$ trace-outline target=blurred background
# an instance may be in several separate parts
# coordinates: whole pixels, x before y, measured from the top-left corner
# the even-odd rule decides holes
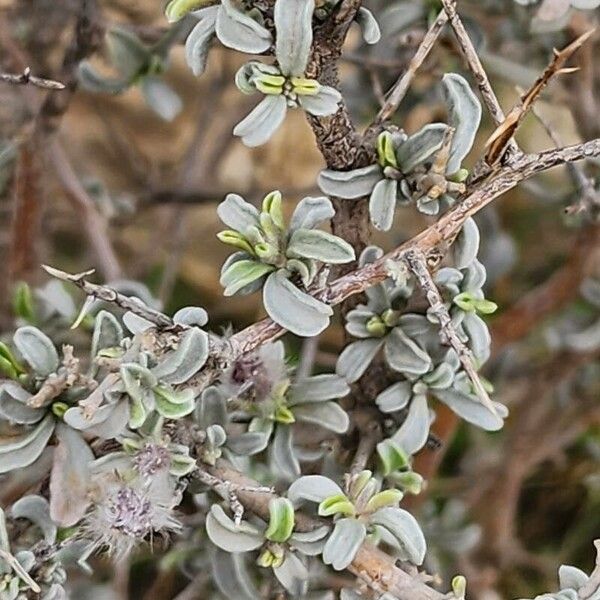
[[[113,76],[104,38],[114,27],[123,27],[160,52],[158,99],[145,96],[136,81],[119,94],[94,93],[77,85],[74,31],[81,0],[0,0],[0,72],[17,73],[30,66],[33,74],[72,83],[73,90],[51,96],[36,88],[0,83],[0,331],[6,335],[13,329],[23,281],[46,294],[72,294],[76,304],[83,300],[70,289],[48,288],[42,262],[72,272],[95,268],[97,281],[142,281],[167,313],[192,303],[208,309],[213,330],[240,329],[263,316],[259,296],[223,299],[219,269],[228,252],[215,235],[221,228],[214,208],[229,191],[256,203],[270,190],[282,190],[289,211],[303,195],[317,194],[316,175],[324,165],[302,112],[292,113],[270,143],[258,149],[246,149],[230,132],[256,101],[237,91],[232,79],[245,57],[217,45],[211,53],[206,74],[196,79],[185,64],[182,42],[188,21],[169,32],[160,0],[99,0],[89,48],[90,64],[106,77]],[[600,165],[591,163],[558,168],[519,187],[478,215],[483,241],[481,258],[489,273],[486,295],[501,307],[490,320],[495,352],[485,372],[511,413],[504,430],[493,435],[459,423],[441,406],[433,429],[440,441],[421,453],[414,468],[429,480],[426,492],[406,503],[426,529],[431,550],[427,569],[444,577],[465,573],[474,599],[529,597],[543,589],[555,589],[557,565],[568,562],[590,572],[594,559],[592,540],[600,535],[600,276],[599,194],[593,179]],[[598,11],[569,11],[558,23],[536,20],[536,6],[523,6],[513,0],[463,0],[459,5],[505,110],[518,101],[517,87],[527,88],[547,64],[553,47],[562,47],[598,22]],[[380,19],[385,34],[378,46],[366,47],[355,30],[350,37],[342,61],[342,90],[358,126],[366,126],[377,112],[384,93],[405,69],[438,7],[436,1],[373,1],[365,2]],[[519,132],[518,142],[526,152],[600,137],[600,32],[574,58],[581,70],[553,82]],[[438,83],[447,71],[467,73],[451,31],[447,30],[419,73],[394,120],[409,133],[446,115]],[[179,575],[150,568],[141,557],[137,578],[150,574],[138,591],[121,597],[171,599],[182,585]],[[411,209],[400,209],[393,230],[372,240],[389,250],[427,226],[430,220]],[[320,338],[315,364],[319,370],[332,370],[343,343],[343,327],[337,321]],[[470,163],[474,164],[493,126],[486,114]],[[291,355],[301,354],[302,342],[290,336],[285,340]],[[19,491],[7,485],[0,492],[3,504]],[[71,316],[66,308],[60,316],[68,326]]]

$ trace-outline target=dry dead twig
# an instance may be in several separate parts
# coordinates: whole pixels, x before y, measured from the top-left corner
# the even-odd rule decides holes
[[[561,51],[554,50],[554,58],[548,66],[532,86],[520,99],[486,142],[487,151],[485,157],[486,162],[490,165],[495,165],[500,161],[515,133],[533,104],[539,97],[542,91],[556,75],[575,72],[578,68],[565,68],[564,66],[569,59],[591,36],[595,30],[591,30],[581,36]]]
[[[382,124],[390,118],[395,113],[406,94],[412,82],[417,71],[423,63],[436,43],[448,20],[448,14],[442,10],[426,34],[404,73],[399,79],[388,94],[386,101],[368,130],[366,137],[377,131]]]
[[[62,83],[55,80],[43,78],[32,75],[30,67],[26,67],[21,74],[0,73],[0,81],[15,85],[31,85],[42,89],[51,90],[63,90],[67,87]]]
[[[70,274],[44,264],[43,268],[48,274],[62,281],[74,284],[86,293],[88,297],[96,298],[113,304],[123,309],[131,312],[149,321],[158,327],[164,329],[171,329],[175,327],[173,320],[165,314],[146,305],[138,299],[124,295],[109,287],[96,284],[89,282],[86,278],[95,272],[92,270],[76,274]]]

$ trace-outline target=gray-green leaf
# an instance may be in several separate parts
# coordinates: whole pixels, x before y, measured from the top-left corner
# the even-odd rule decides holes
[[[151,57],[150,51],[140,40],[135,34],[121,27],[115,27],[108,32],[106,36],[107,47],[112,64],[116,67],[124,78],[130,79],[136,76],[140,71],[149,61]]]
[[[397,326],[387,337],[384,348],[386,360],[391,367],[398,372],[413,375],[424,375],[431,367],[431,359],[427,353],[422,349]]]
[[[203,366],[207,360],[209,348],[208,335],[204,331],[197,328],[190,328],[181,335],[177,349],[167,354],[164,358],[157,366],[152,369],[152,372],[156,378],[173,384],[180,384],[185,382]]]
[[[405,510],[394,507],[386,507],[375,512],[371,517],[371,523],[384,528],[388,530],[398,543],[403,553],[403,559],[409,560],[417,565],[422,565],[426,551],[426,542],[420,527],[412,515]]]
[[[53,415],[49,414],[32,430],[19,437],[13,438],[6,442],[0,442],[0,473],[5,473],[10,471],[28,466],[37,460],[45,448],[55,428],[55,423]]]
[[[459,416],[465,420],[487,431],[496,431],[502,428],[503,424],[503,418],[498,414],[494,414],[475,397],[464,393],[453,388],[443,390],[435,390],[435,396],[444,403]],[[493,406],[498,407],[497,403]]]
[[[455,265],[457,269],[463,269],[468,267],[475,259],[479,250],[480,240],[480,235],[478,227],[473,218],[469,217],[465,222],[453,246],[453,253]]]
[[[293,447],[293,433],[291,427],[279,424],[276,429],[275,434],[269,448],[270,459],[276,473],[280,475],[283,480],[288,481],[293,481],[299,477],[301,473],[300,465]]]
[[[395,412],[401,410],[406,407],[413,395],[412,388],[412,383],[409,381],[400,381],[387,388],[377,396],[376,403],[378,407],[382,412],[387,413]]]
[[[14,423],[27,425],[36,423],[40,421],[46,412],[46,408],[32,408],[27,405],[27,401],[32,395],[16,383],[9,381],[5,381],[0,386],[0,416]]]
[[[305,501],[320,503],[327,498],[332,496],[343,495],[343,492],[339,486],[330,479],[321,475],[307,475],[299,478],[290,486],[287,493],[287,497],[297,506]]]
[[[59,359],[58,354],[51,340],[41,331],[35,327],[31,326],[27,326],[17,329],[13,338],[15,345],[23,357],[35,372],[41,376],[47,376],[56,371],[59,366]]]
[[[421,449],[425,444],[428,438],[430,425],[430,416],[426,397],[423,393],[414,397],[412,401],[406,418],[396,433],[392,436],[392,440],[406,452],[412,456]]]
[[[78,71],[78,78],[80,83],[83,88],[91,92],[100,93],[117,94],[122,92],[131,84],[127,78],[115,78],[105,77],[99,73],[89,62],[84,61],[79,64]]]
[[[185,48],[186,62],[196,76],[201,75],[205,71],[211,41],[215,33],[217,15],[220,10],[220,6],[211,6],[193,13],[195,17],[199,19],[199,23],[194,28],[187,38]]]
[[[375,186],[371,194],[369,204],[369,209],[371,221],[377,230],[387,231],[392,227],[397,197],[398,181],[390,179],[381,179]]]
[[[289,228],[289,232],[294,232],[299,229],[312,229],[321,223],[330,219],[335,215],[335,211],[331,202],[327,197],[305,197],[297,205],[292,215]]]
[[[243,234],[249,229],[259,225],[259,212],[253,205],[247,202],[240,196],[236,194],[228,194],[224,200],[217,206],[217,213],[222,222],[229,227]]]
[[[107,311],[101,310],[96,317],[94,330],[92,338],[91,353],[92,357],[96,357],[101,350],[118,346],[123,338],[123,329],[116,317]]]
[[[340,92],[334,88],[329,86],[320,86],[319,92],[315,95],[299,95],[298,102],[303,109],[314,116],[328,116],[336,113],[342,98]]]
[[[268,141],[284,121],[287,110],[287,103],[284,95],[267,96],[235,127],[233,132],[236,136],[241,137],[244,144],[249,147],[254,147],[259,146]]]
[[[351,261],[355,259],[355,254],[351,245],[341,238],[321,230],[299,229],[292,233],[286,252],[289,257],[296,257],[314,259],[325,263],[336,264],[343,264]]]
[[[221,285],[225,288],[224,293],[225,296],[231,296],[242,290],[248,286],[262,279],[276,268],[272,265],[262,263],[251,259],[249,260],[242,260],[232,263],[227,270],[222,273],[220,280]]]
[[[452,175],[459,170],[464,159],[471,149],[481,120],[482,111],[481,104],[469,85],[463,77],[454,73],[449,73],[444,76],[442,81],[449,112],[449,123],[455,130],[452,140],[449,159],[446,170],[447,174]]]
[[[269,31],[256,21],[249,15],[236,6],[232,0],[221,0],[222,9],[218,12],[216,22],[216,34],[220,41],[226,46],[238,51],[253,54],[261,53],[266,51],[270,48],[272,41],[272,37]]]
[[[430,158],[442,147],[448,126],[441,123],[433,123],[425,126],[402,143],[397,151],[397,157],[399,165],[404,173],[409,173],[418,165],[423,163]]]
[[[255,549],[261,546],[263,542],[263,538],[259,531],[254,527],[247,523],[243,522],[237,526],[225,513],[219,505],[214,504],[206,518],[206,531],[211,541],[220,548],[228,552],[247,552]]]
[[[11,514],[13,518],[22,518],[27,519],[39,527],[44,535],[44,539],[51,545],[56,540],[57,526],[51,521],[48,501],[44,498],[38,495],[28,495],[19,499],[12,505]]]
[[[81,435],[73,429],[59,422],[56,429],[58,444],[54,450],[53,463],[50,479],[50,514],[53,521],[64,527],[74,526],[85,514],[88,503],[88,491],[89,465],[94,460],[94,456],[90,448]]]
[[[167,121],[171,121],[181,112],[183,105],[181,98],[174,92],[172,88],[159,78],[151,76],[147,76],[142,79],[140,86],[144,97],[148,105],[163,119]]]
[[[311,337],[321,333],[329,324],[329,320],[333,312],[332,308],[297,288],[288,278],[285,270],[281,269],[268,276],[263,289],[263,301],[265,309],[273,320],[286,329],[302,337]]]
[[[372,12],[366,8],[361,6],[358,11],[355,19],[361,29],[363,38],[367,44],[376,44],[381,39],[381,33],[379,25]]]
[[[346,199],[354,199],[363,197],[369,195],[375,186],[383,177],[382,171],[378,164],[348,171],[325,170],[320,173],[318,179],[318,185],[323,192],[330,195]]]
[[[179,325],[202,327],[208,323],[208,314],[204,308],[193,306],[188,307],[185,307],[179,310],[173,315],[173,322]]]
[[[340,398],[345,396],[349,393],[350,389],[345,380],[337,375],[333,374],[321,374],[314,376],[302,379],[293,384],[288,395],[288,406],[294,406],[306,403],[318,402]]]
[[[274,12],[274,20],[277,33],[275,53],[283,74],[300,77],[304,75],[312,43],[312,17],[314,9],[314,0],[276,0]]]
[[[364,524],[357,520],[352,518],[343,518],[336,522],[332,533],[325,545],[322,556],[324,564],[330,565],[336,570],[342,570],[348,567],[352,561],[366,537],[366,528]]]
[[[383,344],[383,340],[379,339],[366,339],[354,342],[346,346],[339,357],[336,366],[336,373],[345,379],[348,383],[353,383],[359,379],[364,373]]]
[[[334,402],[320,402],[318,403],[309,403],[296,406],[293,411],[296,420],[306,422],[313,423],[331,431],[341,434],[347,431],[349,424],[349,418],[347,414],[339,405]]]

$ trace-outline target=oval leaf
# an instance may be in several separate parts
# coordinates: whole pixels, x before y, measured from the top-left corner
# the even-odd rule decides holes
[[[286,329],[302,337],[312,337],[326,329],[329,324],[330,317],[333,313],[332,308],[300,290],[288,279],[284,270],[280,270],[268,276],[263,291],[263,301],[266,311],[273,320]]]
[[[51,340],[41,331],[35,327],[31,326],[27,326],[17,329],[13,338],[15,345],[23,357],[35,372],[42,376],[47,376],[56,371],[59,366],[59,359],[58,354]]]
[[[292,233],[286,252],[287,256],[314,259],[325,263],[336,264],[343,264],[351,261],[355,259],[355,254],[351,245],[341,238],[326,232],[318,230],[302,229],[298,229]]]
[[[366,528],[364,524],[357,520],[352,518],[343,518],[336,522],[332,535],[330,536],[325,545],[322,556],[324,563],[332,566],[334,570],[342,570],[348,567],[352,561],[366,537]]]

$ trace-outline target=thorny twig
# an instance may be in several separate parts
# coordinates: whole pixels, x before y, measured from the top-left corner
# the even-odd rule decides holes
[[[63,83],[50,79],[42,78],[31,75],[31,69],[28,67],[23,70],[24,71],[20,74],[0,73],[0,81],[17,85],[25,85],[29,84],[39,88],[51,90],[63,90],[67,87]]]
[[[593,219],[600,211],[600,192],[596,191],[594,180],[589,177],[587,177],[582,166],[576,163],[572,163],[567,165],[578,191],[578,200],[573,204],[566,207],[564,211],[568,214],[577,214],[585,212]],[[558,134],[549,122],[541,113],[536,105],[532,105],[531,110],[557,148],[564,145]],[[519,89],[519,93],[524,94]]]
[[[465,221],[497,198],[515,187],[522,181],[555,166],[587,158],[600,156],[600,138],[586,143],[529,155],[521,155],[476,187],[435,223],[413,238],[367,266],[355,270],[332,281],[327,288],[314,294],[318,299],[332,306],[337,305],[389,277],[389,264],[405,261],[408,253],[416,252],[424,256],[444,254],[448,245],[460,231]],[[210,384],[227,363],[257,348],[282,336],[286,332],[281,326],[267,318],[248,327],[229,338],[225,344],[214,344],[211,367],[205,368],[188,383],[193,387],[202,387]],[[169,317],[160,312],[145,306],[135,299],[123,295],[110,288],[89,282],[85,278],[94,271],[72,275],[51,267],[44,266],[48,273],[64,281],[73,283],[87,294],[131,311],[164,329],[172,329],[175,325]]]
[[[107,280],[114,280],[119,278],[122,272],[119,260],[111,243],[106,220],[97,207],[75,173],[61,144],[55,139],[51,142],[50,151],[48,157],[54,168],[56,174],[63,186],[67,196],[71,201],[74,208],[80,215],[91,245],[96,256],[98,266]]]
[[[539,154],[521,155],[505,167],[496,172],[494,176],[477,186],[435,223],[413,238],[373,263],[340,277],[329,284],[327,289],[317,294],[317,298],[333,306],[339,304],[351,296],[364,292],[367,288],[383,281],[389,276],[388,262],[402,262],[406,253],[412,250],[420,251],[427,256],[433,253],[445,253],[447,243],[455,238],[465,221],[497,198],[515,187],[522,181],[557,165],[600,155],[600,138],[586,143],[543,152]],[[236,334],[228,340],[229,349],[233,356],[239,356],[281,336],[285,331],[270,319],[265,319]]]
[[[417,279],[420,286],[425,293],[431,312],[439,322],[440,328],[440,336],[443,344],[452,347],[459,357],[462,366],[472,382],[475,392],[480,402],[496,415],[496,410],[479,377],[472,352],[462,341],[453,325],[451,317],[444,303],[440,293],[427,267],[425,255],[411,250],[404,255],[406,263]]]
[[[96,284],[89,281],[85,278],[94,273],[94,269],[76,274],[70,274],[44,264],[43,269],[52,276],[62,281],[72,283],[81,289],[89,296],[114,304],[123,309],[131,312],[147,320],[163,329],[172,329],[175,325],[171,318],[157,310],[151,308],[136,298],[124,295],[109,287]]]
[[[519,102],[514,106],[506,117],[492,134],[486,143],[487,149],[485,160],[490,165],[494,165],[499,162],[518,128],[534,103],[553,77],[560,74],[570,73],[578,69],[564,68],[565,64],[569,59],[591,36],[596,31],[592,29],[584,34],[560,51],[554,49],[554,58],[548,66],[527,92],[521,97]]]

